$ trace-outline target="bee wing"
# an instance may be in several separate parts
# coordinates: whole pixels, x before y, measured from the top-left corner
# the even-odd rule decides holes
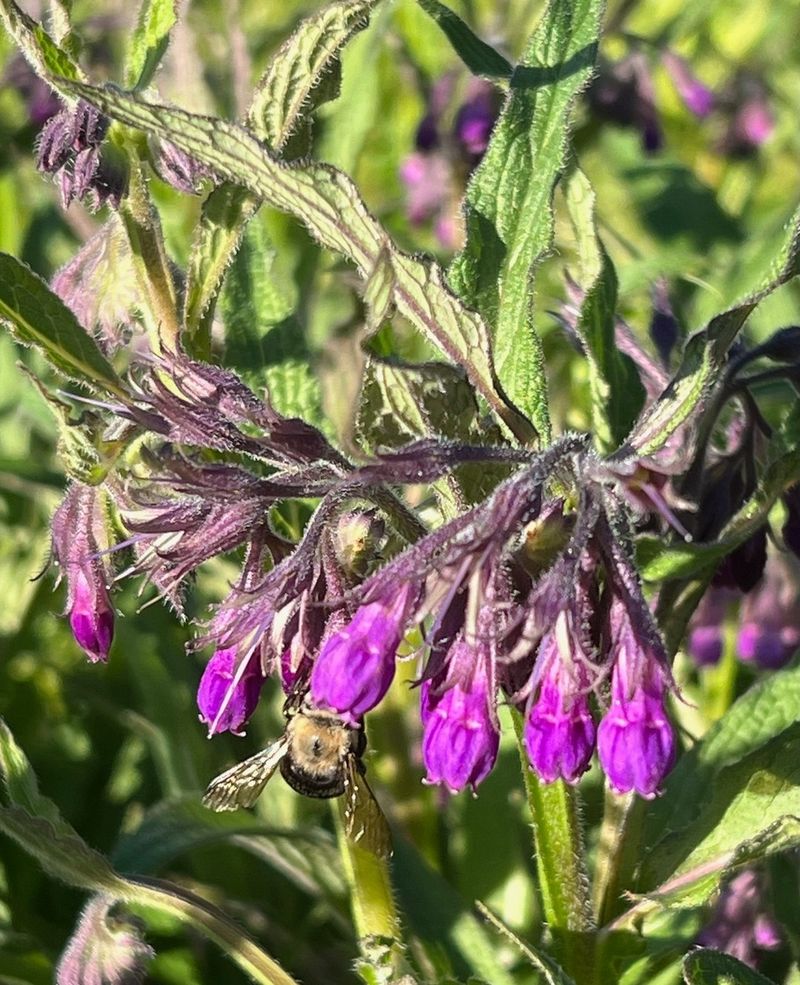
[[[216,811],[231,811],[241,807],[249,808],[254,804],[286,754],[288,746],[287,737],[283,736],[265,749],[216,777],[209,785],[204,795],[202,803],[207,807]]]
[[[345,833],[352,842],[360,845],[380,858],[389,858],[392,854],[392,845],[391,834],[387,820],[363,774],[354,755],[349,755],[345,762],[344,821]]]

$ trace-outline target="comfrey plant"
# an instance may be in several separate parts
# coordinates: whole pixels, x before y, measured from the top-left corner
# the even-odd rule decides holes
[[[57,418],[67,490],[52,517],[51,561],[66,586],[66,613],[76,643],[93,663],[117,660],[118,594],[133,579],[144,602],[125,628],[134,637],[159,599],[186,628],[187,651],[209,655],[194,679],[199,726],[211,737],[252,731],[278,697],[286,719],[267,748],[218,776],[205,798],[212,807],[251,806],[277,768],[297,791],[341,799],[342,878],[352,899],[358,973],[365,982],[541,981],[579,984],[713,981],[719,967],[746,984],[752,952],[713,927],[752,864],[799,846],[800,672],[789,664],[796,646],[797,575],[777,552],[798,550],[798,328],[741,335],[759,301],[800,273],[800,217],[774,240],[767,273],[684,340],[665,279],[648,284],[653,309],[633,328],[620,316],[615,268],[599,236],[595,194],[569,138],[584,90],[596,113],[640,128],[648,151],[662,143],[647,52],[655,51],[688,110],[705,118],[718,103],[680,55],[637,37],[626,60],[597,62],[603,12],[601,0],[551,0],[520,55],[488,44],[439,0],[419,0],[464,65],[426,82],[423,118],[391,166],[412,227],[430,220],[443,248],[457,251],[448,268],[397,246],[390,231],[403,216],[377,220],[347,173],[321,161],[314,128],[319,107],[338,97],[343,51],[373,19],[369,41],[402,56],[391,8],[379,0],[339,0],[310,15],[273,56],[238,122],[169,105],[155,72],[178,25],[172,4],[145,0],[118,81],[100,85],[78,60],[79,33],[61,4],[43,27],[10,0],[0,0],[4,28],[61,106],[47,117],[35,147],[37,169],[54,180],[63,209],[103,210],[101,225],[49,285],[18,258],[0,254],[0,316],[21,344],[35,346],[51,366],[32,379]],[[90,849],[40,794],[23,754],[3,726],[0,761],[8,786],[0,826],[61,879],[94,892],[56,971],[59,983],[140,981],[152,952],[121,905],[161,908],[209,934],[255,982],[294,980],[219,909],[179,885],[123,874]],[[492,797],[494,767],[517,751],[533,835],[539,917],[485,914],[514,952],[492,940],[468,909],[447,912],[470,925],[473,944],[429,938],[410,899],[436,911],[446,897],[414,846],[415,814],[403,803],[430,785],[443,817],[460,808],[462,791]],[[545,322],[560,362],[583,381],[562,414],[533,308],[546,256],[558,245],[571,270],[557,272],[559,311]],[[729,660],[714,686],[683,658],[684,646],[703,665],[720,661],[725,612],[745,592],[739,655],[775,673],[748,687]],[[321,390],[305,342],[320,318],[358,343]],[[171,260],[156,199],[198,218],[186,267]],[[388,780],[375,786],[401,847],[394,864],[372,835],[381,815],[364,774]],[[494,801],[497,841],[517,823],[514,795]],[[316,276],[335,279],[338,306],[314,308]],[[318,270],[322,249],[347,260],[358,276]],[[281,295],[283,251],[289,277],[309,278],[292,299]],[[300,888],[328,886],[309,854]],[[366,728],[374,721],[382,755],[365,758]],[[409,884],[406,898],[392,893],[392,864]]]

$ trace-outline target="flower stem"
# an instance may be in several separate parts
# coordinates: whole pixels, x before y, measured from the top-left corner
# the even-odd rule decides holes
[[[387,985],[407,972],[402,948],[400,923],[392,892],[388,862],[348,838],[345,833],[342,815],[343,810],[339,804],[339,809],[334,809],[338,842],[346,879],[350,890],[351,904],[361,957],[356,966],[360,976],[367,985]]]
[[[578,795],[576,790],[560,781],[549,784],[543,784],[529,768],[522,741],[523,721],[521,714],[514,709],[512,715],[521,756],[528,803],[533,822],[534,843],[544,915],[553,939],[555,958],[577,985],[590,985],[595,981],[594,956],[595,923],[592,916]]]
[[[602,927],[617,914],[623,889],[630,888],[634,868],[639,856],[639,846],[645,801],[633,794],[617,795],[606,786],[604,814],[600,833],[597,865],[595,873],[593,899],[597,924]]]

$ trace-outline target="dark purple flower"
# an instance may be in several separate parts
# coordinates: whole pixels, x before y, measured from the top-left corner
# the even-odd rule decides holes
[[[770,554],[766,565],[764,578],[759,586],[745,598],[742,607],[740,628],[737,640],[737,654],[744,661],[753,663],[762,669],[777,669],[785,665],[792,657],[800,645],[800,566],[791,556]]]
[[[744,870],[732,878],[723,888],[708,924],[698,937],[698,944],[727,953],[753,968],[758,967],[758,950],[774,950],[782,945],[783,937],[780,926],[766,911],[764,900],[764,888],[762,875],[752,870]]]
[[[451,793],[456,793],[470,785],[475,790],[493,768],[499,748],[499,735],[494,713],[494,698],[490,677],[490,656],[487,646],[481,643],[470,644],[461,636],[453,644],[448,655],[448,679],[440,684],[429,680],[423,682],[421,692],[421,714],[424,732],[422,748],[427,783],[444,785]]]
[[[75,482],[70,487],[52,519],[52,548],[53,556],[67,582],[67,611],[75,639],[92,662],[107,660],[113,636],[114,614],[108,591],[110,573],[105,552],[108,547],[104,500],[104,495],[100,488]]]
[[[596,728],[588,702],[589,681],[582,642],[577,637],[568,612],[564,611],[557,617],[555,629],[546,635],[540,644],[536,670],[540,680],[538,695],[527,713],[524,731],[525,748],[533,768],[543,781],[552,782],[559,778],[574,784],[589,767],[595,743]]]
[[[3,76],[0,80],[0,85],[7,85],[17,90],[25,102],[30,123],[35,127],[41,127],[62,108],[62,103],[47,83],[36,75],[22,54],[16,54],[10,60]]]
[[[800,558],[800,485],[796,484],[787,489],[783,497],[783,502],[786,509],[786,518],[781,531],[785,545],[796,557]]]
[[[459,108],[455,118],[454,134],[467,156],[468,161],[471,157],[477,163],[487,148],[491,134],[499,113],[498,96],[496,88],[485,80],[475,79],[471,81],[466,100]]]
[[[200,720],[208,725],[209,736],[226,731],[239,732],[257,706],[264,681],[259,660],[245,658],[245,667],[241,668],[237,659],[237,648],[216,650],[208,663],[200,680],[197,695],[197,702],[200,713]]]
[[[328,639],[315,661],[311,677],[311,694],[316,705],[333,710],[350,724],[358,724],[365,714],[379,703],[387,691],[394,676],[396,652],[403,637],[406,626],[418,601],[419,587],[411,583],[395,586],[392,593],[361,606],[349,624]]]
[[[664,278],[658,278],[651,289],[651,297],[652,311],[649,332],[663,364],[669,366],[671,355],[680,335],[680,327],[672,309],[667,282]]]
[[[609,622],[609,659],[612,664],[612,701],[600,724],[598,731],[598,751],[601,764],[612,788],[621,793],[633,791],[648,799],[655,796],[664,778],[674,763],[676,749],[674,731],[665,709],[665,698],[671,684],[665,655],[647,627],[635,628],[627,605],[616,596],[612,601]]]
[[[715,96],[712,90],[699,81],[693,73],[685,60],[671,51],[665,51],[662,56],[662,62],[670,75],[677,91],[685,105],[692,113],[701,118],[708,116],[715,106]]]
[[[752,155],[771,137],[776,125],[775,117],[766,87],[761,79],[751,74],[741,73],[732,80],[723,96],[724,105],[730,115],[728,127],[719,144],[719,150],[725,154],[738,157]]]
[[[124,914],[115,900],[101,894],[91,898],[83,910],[77,927],[58,963],[55,974],[56,985],[137,985],[143,981],[147,966],[154,956],[154,951],[142,940],[142,925],[138,920]]]
[[[724,647],[724,621],[732,600],[736,598],[736,593],[723,588],[716,588],[712,586],[706,592],[691,619],[687,644],[687,651],[699,666],[709,666],[718,663],[722,655]]]
[[[588,91],[587,96],[590,106],[596,116],[622,126],[636,129],[640,132],[643,148],[649,153],[659,150],[663,142],[661,128],[655,101],[655,90],[647,59],[643,53],[636,51],[616,63],[601,62],[598,73]]]

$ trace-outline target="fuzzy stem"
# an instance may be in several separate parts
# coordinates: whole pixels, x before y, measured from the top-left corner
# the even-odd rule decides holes
[[[556,959],[577,985],[590,985],[596,981],[593,957],[595,929],[591,908],[579,803],[577,791],[561,781],[544,785],[529,767],[523,744],[523,717],[514,709],[512,714],[519,747],[529,808],[532,816],[534,844],[544,915],[552,937]]]
[[[169,266],[158,216],[150,200],[141,166],[134,152],[128,154],[130,170],[128,193],[120,206],[120,217],[129,242],[135,271],[151,323],[151,347],[155,353],[164,348],[174,352],[177,348],[180,329],[177,312],[176,292]]]
[[[604,813],[600,835],[593,896],[594,909],[598,925],[603,926],[616,915],[619,909],[623,889],[629,887],[634,868],[639,858],[639,845],[645,802],[633,794],[617,795],[606,786]]]
[[[351,904],[361,957],[356,969],[366,985],[384,985],[396,979],[406,971],[402,948],[400,923],[393,896],[387,860],[379,857],[347,837],[344,830],[342,805],[338,804],[334,809],[338,842],[346,879],[349,887]]]

